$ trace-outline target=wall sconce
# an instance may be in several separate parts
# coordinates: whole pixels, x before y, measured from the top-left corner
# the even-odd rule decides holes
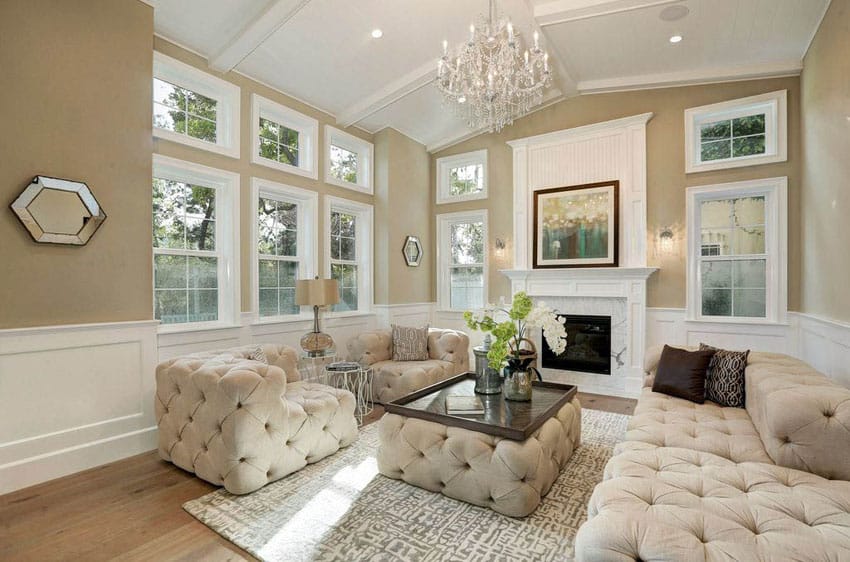
[[[505,241],[502,239],[497,237],[495,241],[495,255],[500,258],[504,256],[506,245]]]
[[[656,257],[669,257],[676,256],[679,250],[678,239],[679,239],[678,228],[674,225],[662,227],[658,232],[655,241],[655,251]]]

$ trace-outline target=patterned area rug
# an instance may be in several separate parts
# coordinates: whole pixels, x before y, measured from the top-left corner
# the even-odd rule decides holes
[[[343,451],[246,496],[237,496],[220,489],[183,505],[184,509],[220,535],[260,559],[270,561],[397,560],[431,562],[478,560],[531,560],[540,561],[572,559],[573,540],[586,515],[586,507],[594,486],[602,480],[603,468],[626,429],[629,416],[585,409],[582,415],[582,443],[537,510],[525,519],[515,519],[378,475],[375,454],[378,444],[377,422],[363,429],[357,442]]]

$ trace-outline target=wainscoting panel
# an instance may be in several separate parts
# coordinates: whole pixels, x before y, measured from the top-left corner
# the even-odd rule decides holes
[[[0,330],[0,494],[156,448],[156,435],[153,398],[157,322],[146,321]]]
[[[793,314],[789,314],[789,323],[785,325],[767,325],[732,323],[698,322],[686,320],[685,308],[647,308],[647,347],[659,346],[663,344],[697,346],[702,343],[730,349],[749,349],[789,354],[797,357],[797,344],[796,319]]]
[[[799,352],[801,357],[814,367],[844,386],[850,387],[850,324],[833,321],[806,314],[797,314],[799,330]]]
[[[376,305],[374,306],[377,317],[377,325],[381,327],[388,327],[394,324],[417,327],[427,324],[432,324],[432,317],[435,303],[424,303],[397,304],[391,305]]]

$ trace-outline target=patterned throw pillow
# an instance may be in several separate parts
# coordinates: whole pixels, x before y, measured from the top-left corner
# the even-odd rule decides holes
[[[246,359],[251,360],[258,361],[267,365],[269,364],[268,359],[261,346],[258,346],[247,354]]]
[[[425,326],[421,328],[406,327],[393,324],[392,327],[393,361],[417,361],[429,359],[428,350],[428,334],[429,326]]]
[[[747,365],[749,350],[743,352],[723,350],[701,343],[700,350],[717,350],[710,363],[706,378],[706,399],[716,403],[721,406],[743,408],[745,404],[745,369]]]

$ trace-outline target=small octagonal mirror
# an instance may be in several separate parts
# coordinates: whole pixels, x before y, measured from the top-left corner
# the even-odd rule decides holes
[[[415,267],[420,265],[423,253],[421,244],[419,238],[416,236],[407,236],[403,248],[403,253],[407,266]]]
[[[106,214],[85,183],[37,175],[10,206],[36,242],[58,244],[85,245],[106,218]]]

